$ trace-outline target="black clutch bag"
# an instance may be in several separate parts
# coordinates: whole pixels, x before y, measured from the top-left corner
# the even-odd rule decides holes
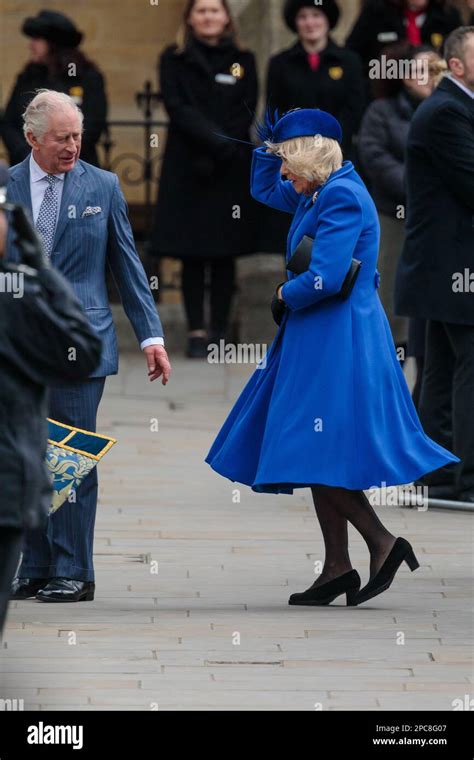
[[[300,242],[286,265],[286,269],[298,275],[303,273],[308,270],[311,260],[314,239],[309,236],[305,235]],[[345,278],[341,288],[337,296],[342,299],[347,299],[351,292],[357,279],[362,263],[361,261],[353,258],[351,264],[350,268]]]

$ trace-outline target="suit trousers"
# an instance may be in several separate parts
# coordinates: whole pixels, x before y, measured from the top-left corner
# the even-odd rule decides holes
[[[474,426],[472,417],[474,408],[474,326],[441,322],[429,320],[426,329],[425,360],[418,412],[426,434],[438,443],[454,453],[461,459],[460,463],[441,468],[423,478],[423,482],[429,485],[452,485],[457,493],[474,489]]]
[[[66,501],[48,520],[44,529],[27,531],[22,562],[18,577],[29,578],[47,578],[60,577],[88,581],[94,580],[93,556],[93,539],[97,502],[98,486],[97,469],[95,466],[77,490],[75,502]],[[56,387],[51,390],[49,414],[52,419],[92,432],[96,432],[96,418],[106,379],[102,377]]]

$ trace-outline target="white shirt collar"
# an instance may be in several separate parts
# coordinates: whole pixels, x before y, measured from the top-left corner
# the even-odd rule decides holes
[[[468,95],[472,99],[474,99],[474,92],[472,91],[468,88],[461,82],[455,78],[450,74],[446,74],[452,82],[453,82]]]
[[[48,172],[44,171],[35,160],[33,156],[33,152],[31,152],[30,157],[30,176],[31,182],[37,182],[43,180],[47,176]],[[65,173],[58,174],[53,175],[64,182]]]

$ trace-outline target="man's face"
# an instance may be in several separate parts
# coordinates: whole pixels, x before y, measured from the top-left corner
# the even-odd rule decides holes
[[[451,72],[467,86],[470,90],[474,92],[474,34],[469,34],[465,40],[463,50],[463,60],[456,58],[450,59],[449,64]]]
[[[74,108],[65,107],[60,109],[50,117],[47,132],[39,139],[28,133],[29,141],[32,146],[34,158],[41,168],[48,173],[57,174],[70,171],[75,165],[80,155],[82,134],[79,116]]]

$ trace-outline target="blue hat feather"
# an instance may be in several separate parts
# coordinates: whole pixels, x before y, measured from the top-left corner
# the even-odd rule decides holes
[[[279,114],[277,109],[272,113],[269,105],[266,110],[264,121],[257,124],[256,127],[257,134],[262,143],[268,141],[273,142],[273,131],[275,126],[280,119]]]
[[[307,109],[297,108],[285,113],[280,117],[277,108],[273,113],[268,106],[263,122],[257,123],[257,132],[259,139],[264,142],[280,143],[298,137],[320,135],[342,142],[342,128],[337,119],[329,113],[318,109]],[[220,133],[214,132],[215,135],[225,139],[249,145],[255,147],[253,143],[224,135]]]

